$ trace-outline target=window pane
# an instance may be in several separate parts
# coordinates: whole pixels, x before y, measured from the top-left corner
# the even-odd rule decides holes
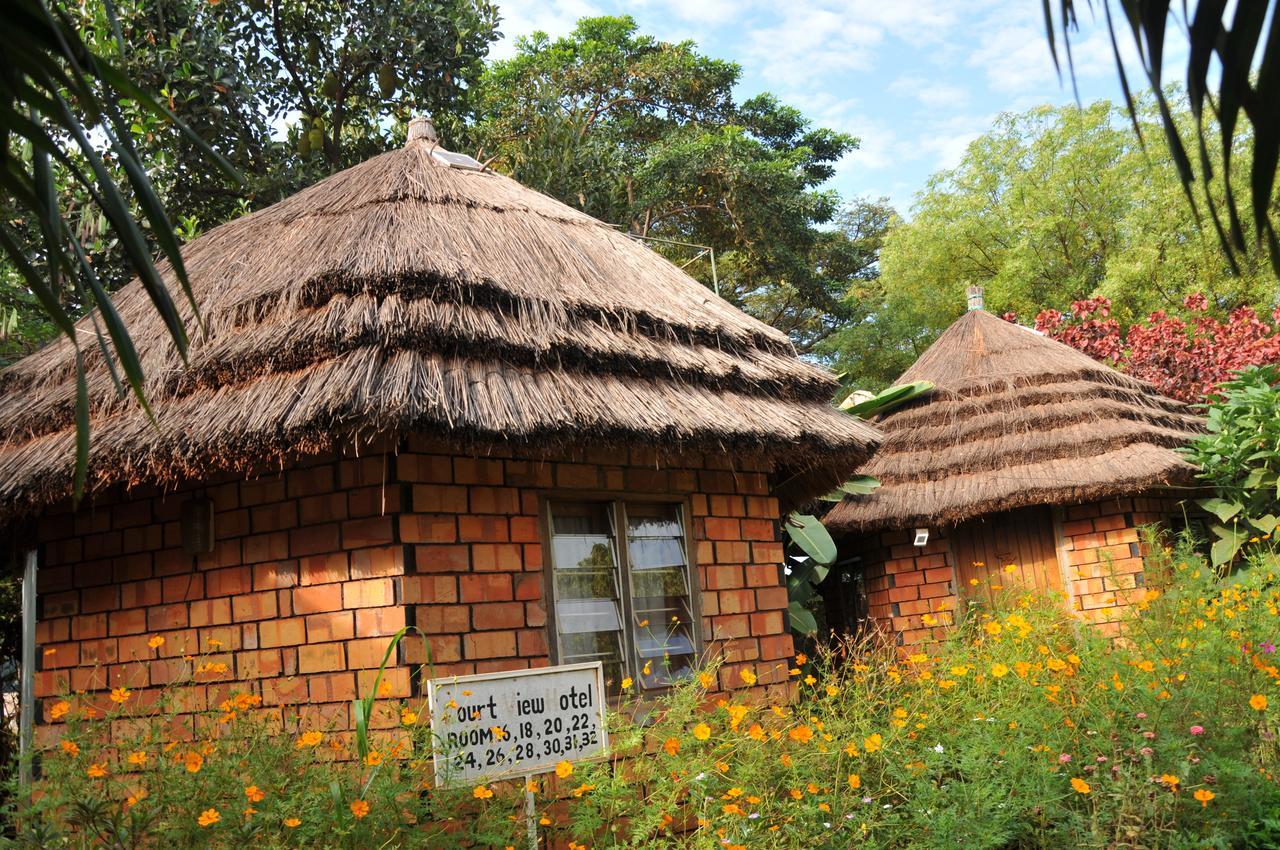
[[[633,621],[632,625],[639,670],[637,678],[642,686],[648,688],[665,687],[692,670],[697,651],[694,640],[691,591],[680,507],[672,504],[630,504],[626,505],[628,554],[631,569],[629,577]]]
[[[620,578],[616,553],[612,511],[607,503],[556,503],[550,506],[552,578],[560,663],[603,661],[608,690],[616,693],[624,673],[623,623]]]

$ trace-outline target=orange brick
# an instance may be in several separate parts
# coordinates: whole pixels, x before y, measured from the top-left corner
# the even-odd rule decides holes
[[[503,574],[484,574],[459,576],[460,600],[464,602],[509,601],[513,599],[513,586],[510,576]]]
[[[299,582],[299,567],[296,561],[270,562],[255,565],[252,569],[252,581],[254,590],[282,589],[296,586]]]
[[[388,578],[346,582],[342,585],[343,607],[349,609],[356,608],[389,606],[395,602],[395,589],[393,580]]]
[[[314,614],[305,618],[307,642],[312,643],[324,643],[332,641],[348,640],[354,638],[354,614],[350,611],[339,611],[331,613]]]
[[[364,637],[392,635],[406,625],[406,609],[401,605],[381,608],[363,608],[355,612],[356,633]]]
[[[457,517],[449,514],[412,514],[400,516],[401,539],[408,543],[452,543],[458,540]]]
[[[346,643],[346,650],[348,666],[353,669],[361,669],[376,668],[380,666],[386,656],[386,652],[391,643],[390,638],[383,637],[352,640]],[[388,662],[389,667],[395,661],[394,652]]]
[[[342,584],[325,584],[308,587],[299,587],[292,590],[293,610],[295,614],[306,614],[340,610],[343,606]]]
[[[404,574],[404,546],[393,545],[357,550],[350,553],[350,564],[351,578],[357,580],[370,578],[400,575]]]
[[[301,617],[269,620],[260,623],[258,627],[259,645],[265,648],[271,648],[298,645],[306,642],[305,620]]]
[[[250,592],[252,588],[252,576],[251,569],[246,566],[242,566],[211,571],[205,574],[206,596],[211,597],[232,596]]]
[[[705,537],[710,540],[733,541],[742,540],[741,522],[737,519],[711,516],[703,519]]]
[[[412,510],[427,513],[444,513],[459,514],[468,512],[467,488],[460,486],[432,485],[414,485],[412,493]]]
[[[473,458],[453,457],[454,482],[461,484],[480,484],[499,485],[503,484],[503,464],[502,460]]]
[[[188,609],[186,605],[180,603],[171,605],[154,606],[146,610],[147,614],[147,628],[152,631],[159,631],[182,628],[188,625]]]
[[[345,669],[346,663],[343,643],[326,643],[324,644],[308,644],[298,647],[298,672],[304,674],[336,671]]]
[[[261,560],[279,560],[289,556],[298,557],[333,552],[339,549],[338,540],[338,527],[330,524],[293,529],[288,534],[288,553]]]
[[[191,603],[189,609],[190,623],[191,627],[199,627],[228,624],[232,621],[230,598],[220,598],[209,600],[198,600]]]
[[[523,568],[522,547],[518,544],[485,544],[479,543],[472,546],[471,558],[473,568],[478,571],[519,571]]]
[[[517,629],[525,626],[525,608],[522,602],[475,603],[472,607],[472,621],[476,630],[486,631],[504,629]]]
[[[402,579],[404,595],[404,601],[409,604],[430,603],[447,603],[456,602],[458,598],[458,589],[456,577],[450,576],[408,576]]]
[[[463,647],[464,657],[471,659],[484,659],[513,656],[517,654],[516,632],[512,631],[495,631],[493,632],[475,632],[463,635]]]
[[[307,680],[307,688],[310,701],[319,703],[332,702],[347,702],[356,699],[356,678],[354,673],[348,672],[309,676]]]
[[[464,605],[425,605],[416,607],[416,625],[428,634],[454,633],[459,634],[469,631],[471,627],[470,617],[472,606]]]
[[[237,622],[261,620],[276,617],[278,613],[277,606],[277,597],[275,591],[265,591],[257,593],[246,594],[232,598],[232,608],[233,620]]]
[[[415,563],[416,569],[421,572],[464,572],[470,569],[470,551],[467,545],[419,545],[414,547]]]
[[[392,519],[389,515],[348,521],[341,525],[342,546],[346,549],[358,549],[389,544],[393,542]]]
[[[283,560],[289,557],[289,542],[291,534],[300,533],[295,531],[288,534],[284,532],[277,532],[257,535],[245,538],[243,542],[243,555],[244,563],[253,563]]]
[[[466,542],[478,541],[483,542],[505,542],[509,540],[509,522],[506,516],[487,516],[463,515],[458,518],[459,540]]]

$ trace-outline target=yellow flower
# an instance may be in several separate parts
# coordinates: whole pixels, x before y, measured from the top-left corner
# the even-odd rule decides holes
[[[557,776],[563,779],[569,777],[574,771],[574,767],[570,762],[562,760],[555,765],[555,772]]]
[[[157,649],[165,644],[165,638],[159,635],[155,635],[148,640],[148,646],[153,649]]]
[[[990,670],[992,676],[996,678],[1002,678],[1007,675],[1010,671],[1008,667],[1002,663],[998,663],[993,664]]]
[[[221,817],[219,813],[216,809],[211,808],[203,811],[198,818],[198,823],[202,828],[210,826],[220,821]]]
[[[759,741],[763,741],[766,737],[763,727],[757,723],[753,723],[749,728],[747,732],[748,736],[754,740]]]
[[[992,621],[984,624],[983,629],[990,635],[995,636],[1000,634],[1003,630],[1002,626],[998,622]]]
[[[880,733],[876,733],[864,739],[863,748],[867,753],[873,753],[879,751],[882,746],[883,740]]]
[[[621,689],[626,690],[631,688],[633,684],[633,679],[630,677],[625,677],[621,683]]]
[[[290,829],[296,828],[301,825],[302,821],[296,817],[291,817],[284,819],[283,824]]]
[[[641,671],[643,676],[650,676],[652,672],[651,660],[646,660],[646,661]]]
[[[801,652],[796,654],[795,659],[796,664],[801,665],[807,663],[808,659],[805,653]]]
[[[350,805],[350,809],[352,813],[357,819],[361,819],[368,815],[370,808],[369,803],[362,799],[353,801]]]
[[[261,802],[265,797],[265,793],[255,785],[249,785],[244,788],[244,793],[249,802],[254,803]]]
[[[1249,704],[1254,710],[1261,711],[1265,711],[1268,706],[1268,699],[1265,695],[1255,694],[1250,699]]]
[[[663,748],[668,755],[675,756],[680,750],[681,745],[679,740],[673,737],[669,737],[664,741]]]
[[[127,761],[131,764],[140,766],[145,764],[148,759],[148,754],[142,750],[129,753]]]
[[[937,625],[938,621],[936,617],[931,614],[926,613],[922,617],[922,623],[927,626],[931,627]]]
[[[692,733],[695,738],[700,741],[707,741],[711,735],[711,729],[704,723],[699,723],[693,727]]]
[[[1202,807],[1207,807],[1208,803],[1216,797],[1215,793],[1207,789],[1202,788],[1195,791],[1193,795],[1194,799],[1202,804]]]
[[[403,725],[415,725],[419,719],[417,713],[406,708],[401,711],[401,721]]]
[[[189,751],[184,754],[182,759],[185,765],[187,771],[194,774],[200,771],[203,765],[204,758],[200,753],[193,751]]]
[[[856,774],[850,774],[848,778],[848,782],[850,789],[855,790],[859,789],[862,785],[860,775]]]
[[[709,689],[714,686],[715,680],[711,674],[703,672],[699,674],[699,682],[702,688]]]
[[[745,668],[739,669],[739,676],[744,683],[749,686],[754,686],[757,682],[757,677],[755,673],[749,669]]]
[[[1091,785],[1079,777],[1073,777],[1071,780],[1071,786],[1076,792],[1083,795],[1091,793]]]
[[[818,681],[815,677],[811,675],[807,675],[803,680],[806,685],[813,686]]]
[[[576,798],[580,798],[595,788],[595,786],[591,784],[583,784],[574,789],[572,793]]]
[[[95,763],[90,765],[86,772],[89,777],[94,778],[101,778],[107,775],[106,763]]]
[[[1003,572],[1007,574],[1015,572],[1017,570],[1017,566],[1013,564],[1008,564],[1003,567]]]
[[[958,665],[950,668],[951,675],[958,677],[964,677],[970,671],[966,666]]]
[[[1168,774],[1164,774],[1159,777],[1159,782],[1174,791],[1177,791],[1180,784],[1180,780],[1176,775]]]
[[[70,704],[65,701],[59,701],[53,705],[50,711],[50,716],[52,720],[57,720],[67,715],[70,709]]]
[[[128,700],[133,693],[125,687],[117,687],[110,692],[110,699],[117,704],[122,704]]]
[[[63,739],[60,743],[62,750],[68,754],[74,757],[79,755],[80,750],[78,746],[75,742]]]
[[[508,736],[508,732],[502,727],[494,726],[489,728],[496,741],[500,741],[505,740]]]
[[[305,733],[298,738],[296,744],[297,748],[313,747],[317,746],[323,739],[323,733],[313,730]]]
[[[484,785],[474,787],[473,792],[473,797],[477,799],[489,799],[494,796],[494,792],[488,787]]]

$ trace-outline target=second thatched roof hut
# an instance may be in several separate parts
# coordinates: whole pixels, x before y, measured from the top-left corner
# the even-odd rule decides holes
[[[930,381],[933,391],[885,414],[876,423],[886,434],[882,447],[858,472],[878,478],[883,486],[868,496],[845,499],[827,515],[826,525],[860,551],[870,607],[899,631],[919,632],[922,616],[975,582],[986,585],[994,575],[1068,593],[1092,619],[1110,621],[1124,592],[1142,580],[1137,526],[1175,514],[1178,495],[1194,484],[1194,470],[1176,450],[1199,433],[1201,422],[1186,405],[1059,342],[975,308],[951,325],[898,381]]]

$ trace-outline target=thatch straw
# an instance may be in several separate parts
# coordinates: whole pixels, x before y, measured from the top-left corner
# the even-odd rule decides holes
[[[651,250],[593,218],[495,173],[449,168],[434,158],[428,141],[415,141],[320,182],[279,204],[212,230],[183,251],[206,330],[193,336],[189,366],[182,366],[146,295],[135,280],[118,294],[115,303],[134,335],[160,428],[152,427],[130,397],[120,397],[95,346],[86,347],[92,416],[91,487],[148,482],[162,485],[368,437],[424,430],[465,439],[526,441],[534,445],[641,442],[665,447],[753,452],[771,458],[779,485],[799,499],[837,482],[873,450],[877,432],[828,406],[835,379],[798,358],[785,335],[735,309]],[[63,497],[69,489],[73,452],[74,363],[70,344],[61,339],[0,373],[0,517]]]
[[[980,310],[972,310],[954,324],[900,377],[899,383],[926,380],[936,384],[933,392],[881,417],[877,423],[886,436],[880,450],[858,472],[877,477],[883,485],[869,496],[845,499],[826,516],[828,527],[840,532],[952,524],[984,514],[1037,504],[1071,504],[1158,487],[1191,484],[1195,470],[1174,450],[1201,431],[1202,423],[1185,404],[1160,395],[1149,384],[1122,374],[1061,343]]]

